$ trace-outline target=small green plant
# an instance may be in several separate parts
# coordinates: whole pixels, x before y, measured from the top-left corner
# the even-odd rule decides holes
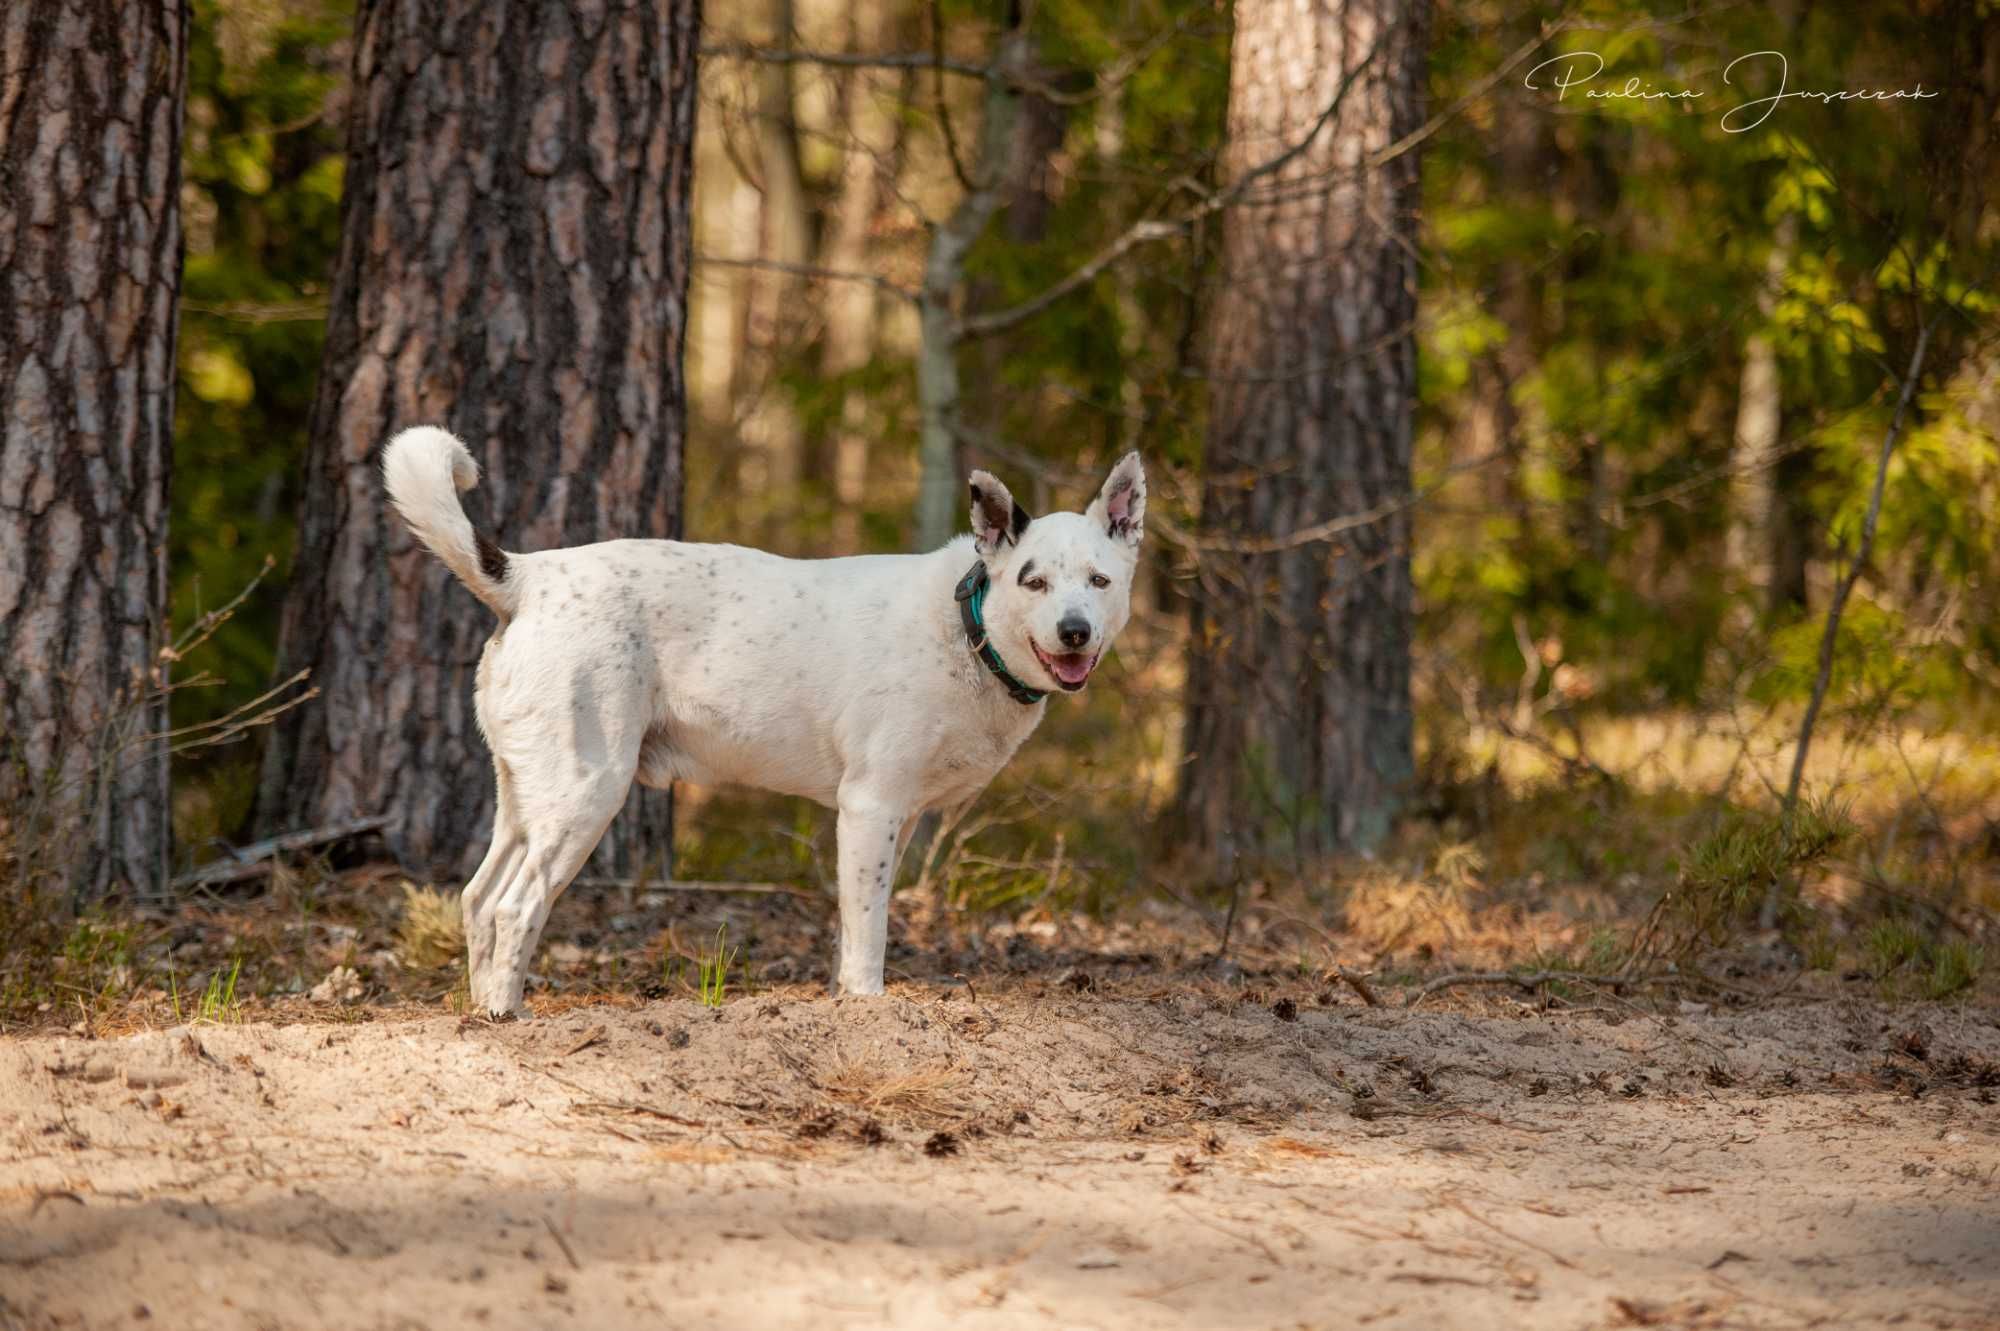
[[[1924,950],[1925,940],[1919,932],[1902,920],[1882,920],[1870,929],[1865,940],[1865,948],[1878,978],[1885,978],[1919,956]]]
[[[1581,969],[1596,973],[1607,973],[1617,968],[1625,961],[1629,950],[1625,937],[1616,929],[1600,928],[1593,931],[1586,945],[1584,960]]]
[[[1840,953],[1838,942],[1827,928],[1821,926],[1813,929],[1806,935],[1801,944],[1806,967],[1810,970],[1824,972],[1832,971],[1839,965]]]
[[[1826,801],[1806,801],[1797,806],[1790,815],[1741,809],[1731,810],[1715,828],[1686,845],[1680,858],[1677,901],[1682,927],[1678,949],[1686,951],[1702,943],[1723,944],[1760,903],[1773,884],[1788,884],[1820,866],[1854,830],[1846,811]]]
[[[726,996],[729,970],[737,957],[737,950],[726,945],[726,922],[718,927],[714,949],[696,959],[698,974],[700,1003],[705,1007],[716,1008],[722,1005]]]
[[[170,970],[170,993],[176,1021],[193,1025],[232,1022],[240,1017],[240,1005],[236,992],[242,961],[240,957],[234,960],[226,979],[220,970],[211,974],[208,984],[192,1010],[184,1013],[176,976]]]
[[[1926,992],[1931,999],[1944,999],[1971,987],[1983,972],[1984,950],[1961,940],[1935,946],[1932,955],[1932,966],[1926,981]]]

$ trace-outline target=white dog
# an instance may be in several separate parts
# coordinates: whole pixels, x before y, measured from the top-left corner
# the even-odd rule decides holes
[[[498,792],[494,841],[462,897],[474,1001],[496,1015],[520,1011],[528,963],[551,908],[598,842],[635,781],[661,788],[674,780],[742,784],[812,799],[837,810],[839,931],[836,985],[846,994],[882,993],[889,895],[898,862],[918,814],[968,800],[984,788],[1041,720],[1046,690],[1079,691],[1127,619],[1147,494],[1137,453],[1118,462],[1087,511],[1031,518],[989,473],[970,476],[972,533],[928,554],[799,561],[736,546],[630,539],[528,554],[504,552],[471,526],[455,494],[477,483],[478,464],[452,434],[424,426],[391,440],[382,459],[389,497],[420,540],[501,619],[477,667],[476,714],[494,757]]]

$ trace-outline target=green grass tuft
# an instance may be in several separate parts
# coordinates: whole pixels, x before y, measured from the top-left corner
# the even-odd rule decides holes
[[[726,922],[718,927],[714,949],[696,959],[698,969],[699,999],[704,1007],[716,1008],[722,1005],[726,997],[729,971],[737,956],[737,949],[726,946],[726,934],[727,926]]]
[[[1984,950],[1962,940],[1939,945],[1932,951],[1932,966],[1926,981],[1926,994],[1933,999],[1948,998],[1972,987],[1983,971]]]
[[[232,1023],[241,1019],[241,1004],[236,994],[243,961],[239,956],[234,961],[226,977],[219,969],[212,973],[199,999],[190,1010],[184,1012],[177,979],[170,973],[171,998],[176,1021],[192,1025]]]

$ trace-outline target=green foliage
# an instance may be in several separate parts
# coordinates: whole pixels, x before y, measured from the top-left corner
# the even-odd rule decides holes
[[[1950,998],[1974,987],[1984,971],[1985,950],[1965,939],[1935,939],[1906,920],[1893,918],[1878,921],[1865,933],[1862,946],[1870,967],[1886,993],[1913,992],[1934,1000]]]
[[[738,950],[726,944],[727,922],[718,926],[714,946],[696,959],[699,1000],[704,1007],[715,1008],[721,1006],[726,999],[729,972],[737,958]]]
[[[1956,940],[1936,946],[1932,951],[1932,965],[1925,987],[1926,995],[1933,999],[1944,999],[1968,990],[1976,983],[1984,968],[1985,957],[1984,950],[1964,940]]]
[[[1522,670],[1512,631],[1517,616],[1601,672],[1598,705],[1633,707],[1703,700],[1755,646],[1740,634],[1771,607],[1729,555],[1736,420],[1750,338],[1766,338],[1778,355],[1781,427],[1776,539],[1803,547],[1823,530],[1833,551],[1853,549],[1901,371],[1920,316],[1955,330],[1931,365],[1915,424],[1890,474],[1868,594],[1886,618],[1843,632],[1842,669],[1865,653],[1908,694],[1964,696],[1968,672],[1928,634],[1932,659],[1904,667],[1924,635],[1907,625],[1948,615],[1990,656],[2000,552],[1992,532],[1994,417],[1967,405],[1981,356],[1957,374],[1958,357],[1994,330],[1996,235],[1973,207],[1952,211],[1964,160],[1948,144],[1957,112],[1939,103],[1789,103],[1752,132],[1724,133],[1718,113],[1752,94],[1721,82],[1721,53],[1786,52],[1792,86],[1951,87],[1967,50],[1910,13],[1880,8],[1863,17],[1742,7],[1682,21],[1637,0],[1603,0],[1555,48],[1601,53],[1607,67],[1594,86],[1696,87],[1700,101],[1565,101],[1505,79],[1464,119],[1444,125],[1427,146],[1419,475],[1477,463],[1477,475],[1448,491],[1464,502],[1420,509],[1416,561],[1426,643],[1478,668],[1490,688],[1509,688]],[[1449,104],[1559,10],[1468,2],[1439,7],[1431,61],[1432,105]],[[1764,697],[1797,696],[1797,643],[1783,640]],[[1969,40],[1973,7],[1953,4],[1938,14]]]
[[[1729,809],[1713,829],[1689,842],[1679,858],[1679,881],[1674,900],[1684,926],[1683,945],[1725,942],[1734,926],[1752,914],[1773,884],[1787,884],[1820,865],[1854,832],[1846,811],[1825,801],[1802,801],[1788,818],[1778,813],[1743,809]]]
[[[207,985],[184,1012],[177,977],[170,975],[170,999],[176,1021],[193,1025],[237,1022],[242,1019],[241,1005],[236,992],[242,966],[241,957],[234,959],[226,977],[220,969],[211,973]]]
[[[175,626],[185,626],[251,580],[268,556],[289,563],[308,414],[316,387],[328,279],[338,244],[342,155],[338,109],[352,20],[350,0],[295,0],[256,6],[195,0],[190,37],[188,113],[182,163],[187,253],[183,283],[170,561]],[[253,697],[271,682],[281,587],[265,591],[179,667],[184,675],[206,671],[226,684],[175,695],[172,720],[179,726],[208,720]],[[246,762],[253,756],[241,748],[204,754],[206,764]],[[244,810],[237,806],[207,819],[226,833]],[[237,782],[239,805],[249,791]]]
[[[1864,938],[1864,947],[1877,977],[1887,977],[1920,956],[1925,946],[1924,936],[1905,921],[1889,918],[1871,926]]]

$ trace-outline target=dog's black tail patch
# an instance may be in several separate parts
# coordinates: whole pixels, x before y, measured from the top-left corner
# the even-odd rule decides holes
[[[486,532],[474,529],[474,537],[480,569],[485,577],[495,583],[504,582],[508,573],[508,556]]]

